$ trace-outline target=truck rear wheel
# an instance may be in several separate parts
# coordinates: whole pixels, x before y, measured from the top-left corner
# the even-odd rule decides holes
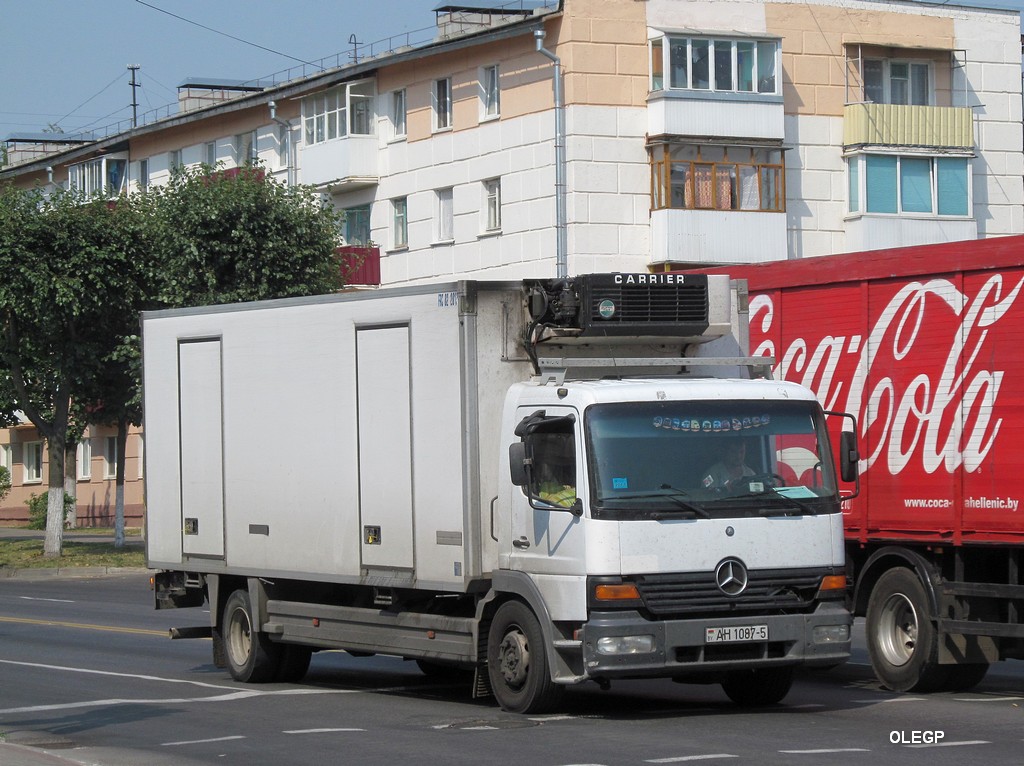
[[[903,566],[886,571],[875,584],[869,600],[866,619],[867,641],[872,666],[877,677],[889,689],[899,692],[915,691],[920,692],[934,691],[942,687],[947,679],[948,671],[937,662],[937,630],[929,614],[928,598],[924,587],[915,573]]]
[[[772,705],[781,701],[788,693],[793,683],[794,671],[793,667],[779,667],[733,672],[722,684],[723,690],[730,699],[737,704],[746,707],[756,707]]]
[[[239,589],[232,593],[225,604],[222,621],[227,667],[233,679],[243,682],[260,683],[274,680],[280,666],[282,647],[270,641],[266,634],[259,630],[255,623],[251,601],[247,590]]]
[[[504,710],[517,713],[536,713],[548,711],[557,704],[563,693],[563,687],[552,683],[540,625],[531,610],[523,602],[509,601],[499,608],[491,624],[488,635],[488,675],[495,698]]]

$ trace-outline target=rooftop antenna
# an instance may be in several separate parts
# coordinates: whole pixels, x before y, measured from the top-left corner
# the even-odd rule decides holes
[[[353,63],[358,64],[358,50],[359,42],[356,37],[355,33],[351,33],[347,43],[353,46],[353,50],[351,56],[353,60]]]
[[[141,68],[140,65],[127,65],[127,69],[131,71],[131,80],[130,84],[132,89],[132,126],[133,128],[137,127],[137,110],[138,104],[136,95],[137,87],[142,83],[136,82],[136,73]]]

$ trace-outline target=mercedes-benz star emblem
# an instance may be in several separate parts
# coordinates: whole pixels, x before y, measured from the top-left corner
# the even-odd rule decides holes
[[[748,584],[748,573],[746,567],[739,559],[731,558],[722,561],[715,570],[715,580],[718,587],[723,593],[729,596],[738,596],[745,590]]]

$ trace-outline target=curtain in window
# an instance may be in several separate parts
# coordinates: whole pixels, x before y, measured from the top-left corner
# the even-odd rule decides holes
[[[713,178],[713,165],[696,164],[693,166],[694,180],[694,191],[695,197],[694,204],[694,208],[708,209],[712,208],[714,203],[714,197]]]
[[[761,204],[758,180],[758,168],[755,166],[741,166],[739,169],[739,183],[740,189],[739,208],[743,210],[757,210],[761,208]]]
[[[893,156],[867,155],[866,160],[866,211],[872,213],[897,213],[897,157]]]
[[[938,215],[957,215],[964,216],[968,215],[968,199],[969,167],[967,158],[936,158],[938,210]]]
[[[902,211],[906,213],[932,213],[931,176],[931,158],[919,158],[903,157],[900,162],[901,198]]]

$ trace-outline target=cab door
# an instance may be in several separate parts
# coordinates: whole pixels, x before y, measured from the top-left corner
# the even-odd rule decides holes
[[[531,573],[576,575],[585,573],[585,552],[582,517],[583,502],[576,496],[583,486],[580,418],[574,408],[557,406],[541,408],[526,406],[517,410],[518,425],[517,432],[529,461],[523,486],[512,486],[510,568]]]

